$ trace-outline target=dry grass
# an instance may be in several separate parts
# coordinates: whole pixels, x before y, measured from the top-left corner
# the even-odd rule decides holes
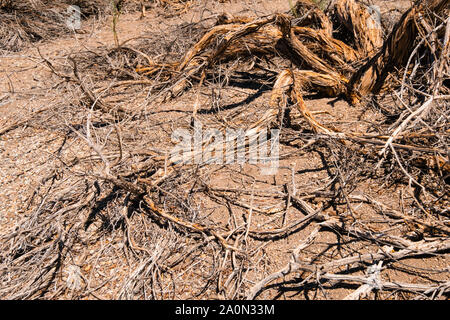
[[[56,136],[44,166],[46,170],[21,209],[23,213],[15,228],[0,236],[0,298],[17,299],[99,298],[134,299],[252,299],[256,298],[361,299],[435,299],[449,297],[448,254],[450,247],[449,197],[449,84],[450,26],[448,0],[419,1],[406,12],[391,31],[373,28],[366,6],[350,0],[334,0],[324,11],[311,1],[301,0],[290,11],[257,17],[218,15],[215,23],[192,23],[165,34],[155,30],[156,38],[121,42],[119,46],[80,50],[60,61],[39,52],[35,58],[47,68],[52,80],[52,89],[42,95],[55,94],[55,102],[1,128],[0,135],[6,138],[25,126]],[[178,164],[170,162],[171,134],[176,127],[191,130],[197,120],[206,128],[281,129],[280,171],[275,175],[263,176],[256,165],[200,165]],[[346,106],[347,116],[340,121],[313,106],[313,99],[324,97],[349,101],[354,106]]]

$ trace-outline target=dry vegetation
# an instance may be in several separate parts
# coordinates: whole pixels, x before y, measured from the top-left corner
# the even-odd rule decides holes
[[[1,181],[5,191],[12,185],[21,202],[13,214],[15,223],[3,228],[0,237],[0,298],[5,299],[256,299],[447,299],[450,291],[449,264],[450,235],[449,184],[450,35],[449,0],[417,1],[401,13],[385,10],[379,22],[370,6],[374,1],[337,0],[319,1],[301,0],[284,12],[262,12],[254,7],[240,14],[215,12],[188,23],[172,24],[145,36],[129,37],[117,30],[117,45],[111,39],[108,46],[84,46],[54,58],[38,48],[39,41],[55,39],[71,32],[51,22],[65,23],[60,9],[71,1],[0,1],[0,45],[5,57],[30,47],[25,55],[46,71],[38,89],[25,92],[15,90],[8,73],[1,77],[7,89],[0,93],[0,106],[22,99],[38,105],[10,115],[0,125],[2,169],[18,167],[24,172],[4,171]],[[260,175],[259,165],[194,165],[170,163],[171,135],[176,128],[191,129],[196,120],[206,128],[280,129],[280,168],[275,175]],[[168,20],[203,8],[199,1],[144,1],[147,17],[162,16]],[[86,20],[95,16],[109,22],[110,1],[78,1]],[[31,167],[18,161],[26,154],[45,154],[44,159],[31,157]],[[13,157],[5,150],[24,143],[25,152]],[[139,3],[124,2],[121,20],[127,11],[139,10]],[[33,181],[20,189],[15,184],[30,171]],[[38,15],[32,5],[48,7]]]

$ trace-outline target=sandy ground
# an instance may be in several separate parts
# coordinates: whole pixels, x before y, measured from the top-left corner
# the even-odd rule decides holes
[[[0,63],[0,130],[22,119],[24,123],[0,137],[0,234],[5,235],[16,229],[18,221],[30,213],[30,197],[38,187],[48,187],[43,179],[60,167],[60,158],[78,152],[86,152],[87,147],[79,140],[70,141],[70,148],[66,148],[64,137],[58,130],[54,130],[52,119],[44,119],[48,115],[44,110],[70,103],[73,96],[62,96],[56,87],[59,80],[50,71],[38,52],[58,66],[66,65],[68,56],[88,51],[97,51],[114,46],[109,17],[99,20],[84,21],[81,32],[65,37],[37,43],[23,51],[3,54]],[[280,169],[275,176],[259,176],[259,167],[251,165],[234,166],[224,169],[211,170],[205,177],[208,184],[218,189],[241,188],[245,185],[255,192],[278,193],[284,186],[295,187],[299,192],[317,190],[331,181],[320,154],[283,147],[281,153],[287,157],[281,160]],[[208,1],[180,15],[165,17],[157,10],[148,10],[145,18],[141,19],[139,12],[128,12],[120,16],[118,31],[120,40],[134,39],[127,43],[131,46],[154,41],[159,35],[165,44],[178,37],[174,33],[178,26],[212,18],[223,12],[239,15],[259,15],[274,12],[286,12],[289,8],[289,1],[255,1],[231,1],[227,3]],[[191,91],[169,103],[151,104],[145,100],[146,88],[138,88],[124,97],[119,96],[107,98],[123,106],[140,105],[151,111],[146,124],[136,130],[141,134],[155,135],[151,146],[168,150],[165,138],[173,123],[183,126],[189,125],[192,102],[197,96]],[[317,118],[325,125],[362,133],[367,128],[367,122],[377,117],[376,110],[355,110],[345,102],[326,99],[307,100],[310,110],[317,112]],[[291,259],[289,254],[299,241],[306,238],[312,231],[312,226],[294,233],[284,239],[263,244],[264,248],[260,254],[259,271],[249,271],[247,278],[255,282],[263,276],[282,268]],[[448,274],[434,273],[433,270],[445,270],[449,264],[448,256],[439,256],[435,258],[404,260],[398,269],[382,274],[385,280],[416,283],[431,282],[448,278]],[[115,280],[81,298],[116,298],[123,284],[116,280],[134,270],[135,266],[121,264],[119,255],[110,254],[111,258],[92,273],[92,264],[79,262],[86,277],[93,277],[91,288],[98,287],[106,276],[115,275]],[[228,114],[239,113],[243,120],[262,115],[267,107],[269,92],[259,93],[258,87],[242,87],[224,91],[221,95],[221,107],[237,104]],[[367,252],[372,250],[359,245],[346,247],[334,246],[338,239],[335,233],[324,233],[316,245],[306,250],[305,256],[316,256],[322,259],[339,256],[344,257],[355,252]],[[342,299],[355,288],[332,287],[328,294],[303,291],[298,294],[294,283],[281,290],[267,290],[259,298],[309,299],[318,296],[323,299]],[[375,185],[369,179],[359,185],[360,191],[373,196],[387,205],[397,208],[404,196],[403,188]],[[230,219],[226,204],[220,204],[204,197],[197,197],[197,205],[203,219],[207,217],[218,225],[225,224]],[[175,298],[192,298],[191,292],[199,289],[203,284],[194,282],[197,272],[207,270],[208,257],[193,270],[186,269],[185,277],[193,281],[192,288],[177,288]],[[281,199],[254,198],[243,194],[237,199],[268,210],[284,209],[285,201]],[[387,1],[374,1],[385,12],[396,14],[405,9],[411,1]],[[354,209],[362,220],[378,217],[368,205],[355,205]],[[177,54],[187,49],[199,34],[195,34],[190,38],[184,34],[174,50]],[[211,90],[206,88],[200,99],[201,110],[210,110],[213,101],[210,96]],[[39,123],[43,124],[48,120],[48,126],[36,126],[25,121],[33,114],[43,110]],[[264,229],[268,218],[260,214],[254,218],[253,226]],[[113,250],[121,250],[121,236],[111,236],[104,241],[111,241]],[[66,298],[81,297],[69,291],[54,292],[54,298]],[[300,216],[297,210],[292,208],[287,211],[285,219],[291,221]],[[199,298],[224,298],[212,290],[207,290]],[[201,116],[205,123],[215,124],[214,116],[204,112]],[[96,243],[85,250],[88,256],[103,247]],[[237,224],[241,222],[246,211],[236,208]],[[310,201],[317,209],[323,201],[319,197]],[[237,172],[244,172],[248,179],[245,183]],[[148,55],[155,56],[160,48],[155,47]],[[414,274],[418,268],[425,270],[420,277]],[[331,215],[337,215],[331,207],[327,213]],[[256,97],[248,102],[248,95]],[[154,129],[159,123],[162,129]],[[297,173],[293,179],[292,172]],[[259,263],[255,260],[248,263]]]

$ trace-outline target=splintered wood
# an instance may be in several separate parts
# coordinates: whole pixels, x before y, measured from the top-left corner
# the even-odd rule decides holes
[[[146,68],[139,68],[138,72],[156,73],[158,69],[174,82],[167,97],[174,97],[183,93],[195,79],[201,79],[200,85],[215,65],[235,59],[256,56],[268,58],[280,55],[291,62],[293,67],[291,71],[281,71],[274,85],[271,102],[272,109],[257,124],[272,121],[281,107],[274,107],[275,100],[280,100],[282,86],[290,92],[290,85],[295,87],[293,99],[313,130],[325,133],[335,132],[327,129],[312,117],[302,96],[306,94],[320,94],[327,97],[343,97],[354,106],[369,94],[377,94],[388,89],[392,84],[391,73],[406,67],[420,35],[429,34],[432,30],[426,29],[431,15],[447,12],[450,0],[439,0],[419,1],[403,15],[385,41],[377,10],[352,0],[336,0],[331,3],[327,15],[311,0],[300,0],[292,9],[290,14],[276,14],[257,19],[246,17],[234,17],[228,14],[221,15],[213,28],[207,32],[186,54],[182,60],[171,65],[166,64],[159,68],[157,63]],[[443,66],[448,49],[436,47],[432,53],[441,58]],[[333,22],[340,27],[339,34],[345,33],[347,44],[334,36]],[[347,137],[354,136],[358,133],[348,133]],[[445,171],[447,166],[441,166]]]
[[[434,91],[423,94],[431,101],[449,98],[445,94],[439,97],[439,88],[448,72],[450,21],[442,22],[436,27],[436,15],[447,16],[450,0],[417,1],[400,19],[386,37],[381,24],[381,16],[377,8],[367,6],[353,0],[336,0],[331,2],[325,12],[314,2],[309,0],[300,0],[293,6],[288,14],[275,14],[257,19],[222,14],[216,24],[185,54],[184,58],[171,66],[167,65],[159,69],[171,76],[175,86],[171,87],[170,98],[179,95],[200,78],[199,86],[213,72],[216,65],[250,57],[260,57],[266,59],[281,57],[289,61],[291,67],[280,70],[273,84],[268,110],[260,120],[249,125],[253,128],[270,125],[288,108],[295,107],[315,134],[330,138],[353,150],[358,149],[350,146],[354,143],[368,144],[380,149],[381,163],[388,149],[392,151],[403,172],[410,178],[410,182],[421,186],[402,166],[395,149],[434,153],[434,156],[424,156],[439,172],[450,173],[445,151],[411,145],[393,143],[398,136],[406,137],[411,136],[407,131],[411,122],[417,123],[433,108],[431,102],[404,116],[403,122],[398,124],[390,135],[366,137],[364,133],[346,132],[321,124],[308,108],[304,95],[317,95],[333,98],[342,97],[355,106],[370,94],[377,95],[390,90],[397,84],[395,73],[404,72],[404,78],[411,73],[417,73],[419,66],[411,68],[412,56],[418,52],[420,46],[426,46],[432,53],[436,62],[432,67]],[[394,284],[382,281],[378,278],[383,260],[388,256],[401,258],[415,255],[419,252],[448,249],[448,240],[427,244],[423,243],[418,246],[411,241],[394,238],[384,238],[384,243],[404,248],[397,252],[388,252],[392,247],[383,248],[377,254],[367,254],[319,265],[301,263],[296,255],[286,267],[270,275],[252,287],[247,297],[252,300],[269,283],[297,270],[308,271],[323,279],[340,279],[338,275],[326,272],[339,265],[347,265],[359,261],[372,264],[376,271],[370,278],[349,276],[345,279],[364,284],[352,294],[348,295],[346,299],[358,299],[379,288],[364,283],[368,281],[378,281],[383,288],[411,290],[426,292],[440,288],[431,286],[415,287],[408,284]],[[299,246],[298,250],[304,249],[314,241],[321,228],[325,227],[369,239],[372,235],[361,230],[341,228],[337,220],[322,217],[318,228]],[[439,222],[414,221],[418,225],[434,225],[448,235],[448,227]],[[311,208],[305,205],[309,215],[316,217]],[[369,153],[359,148],[357,152],[364,156]],[[156,64],[148,68],[153,71],[159,68]],[[412,221],[410,217],[395,217]],[[406,85],[402,81],[402,95]]]
[[[25,117],[12,117],[0,130],[0,152],[7,161],[0,168],[12,173],[8,180],[39,172],[23,163],[35,165],[34,155],[45,149],[42,170],[20,212],[20,221],[0,238],[0,299],[68,298],[171,299],[245,299],[290,297],[364,299],[432,299],[449,297],[448,254],[450,249],[449,194],[450,35],[449,0],[415,1],[389,29],[373,1],[339,0],[325,1],[299,0],[283,12],[256,16],[236,16],[221,12],[195,22],[189,12],[190,23],[168,22],[165,15],[152,37],[137,29],[137,37],[113,48],[87,42],[78,50],[36,50],[40,57],[27,56],[37,67],[19,68],[10,82],[31,70],[30,87],[11,88],[0,104],[25,96],[27,103]],[[179,14],[200,3],[193,0],[160,0],[151,2],[158,12],[172,8]],[[42,130],[42,146],[27,142],[20,151],[8,152],[12,139],[35,139],[37,129]],[[33,82],[50,75],[48,93]],[[256,149],[258,156],[249,157],[255,140],[266,148]],[[43,97],[54,91],[58,94],[46,105]],[[276,160],[276,169],[263,171],[271,160]],[[0,0],[0,12],[14,2]],[[10,194],[22,193],[23,184]]]
[[[296,16],[277,14],[265,18],[253,19],[246,17],[235,17],[225,14],[219,17],[217,25],[207,32],[186,54],[180,62],[169,65],[163,65],[159,70],[170,73],[176,79],[175,74],[183,73],[181,82],[172,93],[172,97],[181,94],[189,85],[189,78],[198,77],[208,68],[218,63],[239,57],[256,55],[268,57],[281,53],[300,70],[317,72],[317,78],[312,72],[307,78],[323,84],[323,80],[327,78],[326,90],[322,85],[320,90],[335,96],[344,95],[352,103],[357,104],[361,97],[369,93],[378,93],[386,84],[386,79],[391,71],[405,66],[419,33],[423,29],[418,23],[423,25],[428,16],[427,12],[441,13],[448,8],[449,0],[420,1],[404,14],[386,40],[383,42],[383,32],[376,12],[352,0],[335,0],[328,16],[310,0],[298,1],[292,11]],[[333,27],[332,20],[344,28],[349,39],[347,44],[333,37]],[[157,72],[158,63],[146,68],[138,68],[138,72]],[[311,86],[311,90],[315,90],[315,86]]]

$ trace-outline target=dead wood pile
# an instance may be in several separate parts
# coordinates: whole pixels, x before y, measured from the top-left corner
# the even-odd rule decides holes
[[[266,59],[279,55],[290,61],[291,67],[281,72],[275,86],[272,101],[278,96],[287,94],[316,132],[348,138],[354,137],[356,133],[338,133],[322,126],[309,114],[303,99],[304,94],[319,93],[328,97],[343,97],[355,106],[369,94],[378,95],[400,85],[402,97],[406,90],[413,95],[423,93],[417,102],[425,102],[426,108],[422,107],[405,120],[416,122],[430,110],[432,102],[448,98],[449,47],[448,32],[449,24],[448,13],[450,0],[417,1],[399,20],[385,41],[383,41],[383,31],[378,16],[353,0],[337,0],[331,2],[327,15],[312,1],[300,0],[292,10],[292,15],[277,14],[257,19],[224,15],[220,17],[216,26],[210,30],[189,50],[181,61],[168,64],[153,63],[145,67],[140,67],[136,71],[148,76],[157,75],[170,82],[167,98],[178,96],[196,81],[201,86],[204,80],[217,64],[244,57],[262,56]],[[447,150],[435,150],[436,170],[442,170],[447,174],[450,168],[446,158]],[[333,37],[333,22],[341,28],[340,37],[345,33],[349,44]],[[383,154],[403,128],[407,123],[403,122],[394,135],[389,137],[383,149]],[[426,55],[418,63],[413,64],[414,57],[424,50]],[[419,80],[422,86],[419,91],[413,89]],[[283,83],[283,93],[281,93],[277,83]],[[281,107],[273,110],[273,117],[280,111]],[[400,82],[397,77],[403,76]]]
[[[103,287],[117,285],[110,297],[122,299],[161,299],[188,298],[254,299],[271,290],[288,287],[287,279],[296,286],[289,290],[325,292],[341,285],[356,289],[345,297],[355,299],[380,294],[382,298],[426,299],[448,296],[450,288],[449,280],[422,283],[394,281],[379,276],[385,271],[406,269],[401,261],[425,257],[441,258],[450,251],[449,195],[450,169],[449,159],[450,35],[449,0],[418,1],[404,13],[392,30],[383,30],[376,14],[355,0],[334,0],[324,12],[313,1],[301,0],[288,13],[270,15],[257,18],[222,15],[179,60],[168,61],[122,44],[100,57],[107,59],[127,53],[146,62],[134,66],[137,77],[90,87],[83,77],[80,59],[68,58],[71,69],[60,70],[45,57],[40,57],[56,77],[76,89],[81,102],[71,111],[75,118],[85,111],[80,122],[53,114],[55,130],[70,141],[81,141],[89,151],[89,156],[63,157],[55,153],[62,164],[44,177],[26,204],[26,215],[16,229],[0,238],[0,298],[19,299],[68,297],[77,298],[97,298]],[[199,96],[203,87],[211,83],[219,67],[233,72],[261,69],[260,61],[266,61],[276,75],[271,83],[270,107],[261,119],[245,123],[251,129],[270,127],[282,128],[282,143],[302,151],[320,154],[333,178],[318,189],[296,190],[295,184],[282,186],[275,192],[250,188],[252,181],[242,171],[236,180],[245,181],[241,189],[220,188],[206,182],[216,169],[171,163],[165,153],[151,147],[156,138],[141,135],[138,129],[147,121],[149,110],[130,110],[106,100],[106,91],[143,85],[165,101],[190,93]],[[307,105],[311,96],[345,99],[355,107],[377,107],[389,120],[373,126],[372,131],[345,130],[321,123]],[[380,181],[380,189],[401,181],[410,191],[410,203],[403,202],[397,210],[370,195],[352,192],[368,178]],[[271,273],[265,247],[307,228],[309,235],[294,243],[287,264]],[[225,224],[209,219],[210,212],[202,212],[203,200],[196,206],[196,193],[226,209],[229,219]],[[338,254],[325,255],[330,246],[318,254],[308,251],[326,231],[338,237]],[[373,210],[378,218],[362,223],[357,213],[359,206]],[[126,272],[104,275],[104,281],[96,282],[94,277],[106,265]],[[281,207],[254,204],[255,197],[276,200]],[[21,126],[25,122],[18,122],[0,130],[3,135]],[[201,113],[196,102],[188,114],[195,120]],[[397,102],[392,110],[384,102],[389,96]],[[286,215],[291,206],[303,215]],[[109,255],[118,253],[122,259],[108,260]],[[217,116],[225,128],[228,120]],[[244,218],[239,220],[238,207]],[[433,270],[443,274],[449,270]],[[302,126],[292,125],[301,120]]]

